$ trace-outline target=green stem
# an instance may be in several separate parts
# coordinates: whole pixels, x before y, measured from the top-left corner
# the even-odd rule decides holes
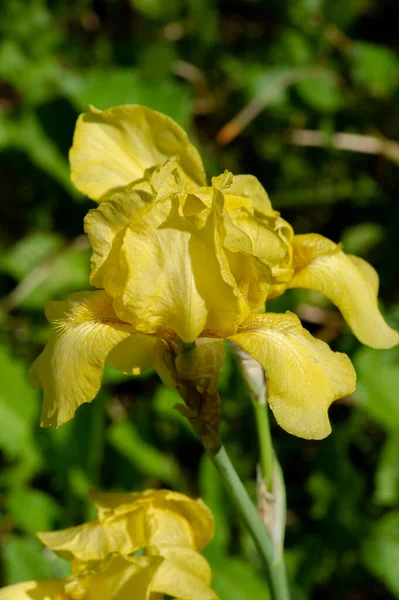
[[[253,401],[255,415],[259,442],[260,464],[262,476],[269,492],[273,492],[273,469],[274,455],[270,431],[269,419],[267,402],[259,402]]]
[[[208,453],[216,468],[232,501],[253,538],[265,565],[269,581],[272,599],[275,600],[289,600],[289,593],[284,563],[282,559],[276,562],[275,557],[275,553],[272,541],[264,525],[261,521],[257,511],[236,472],[223,446],[216,453]]]

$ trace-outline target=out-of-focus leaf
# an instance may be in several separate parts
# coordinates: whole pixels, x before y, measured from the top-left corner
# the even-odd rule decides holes
[[[165,456],[153,446],[141,438],[135,426],[130,422],[126,420],[113,423],[108,430],[108,438],[111,445],[121,454],[125,457],[141,472],[147,476],[156,478],[175,488],[181,487],[182,482],[180,470],[178,464],[173,458]]]
[[[70,563],[59,558],[53,553],[43,548],[42,544],[35,538],[20,536],[9,536],[6,540],[2,552],[2,556],[4,567],[4,584],[10,585],[24,581],[39,579],[59,578],[70,574]]]
[[[386,96],[390,94],[395,90],[399,83],[399,61],[396,55],[390,50],[382,46],[366,42],[354,42],[352,50],[352,75],[355,82],[359,85],[364,85],[374,96]]]
[[[167,3],[163,0],[130,0],[133,7],[138,11],[147,17],[158,20],[163,20],[175,18],[179,12],[182,6],[182,0],[169,0]]]
[[[399,563],[399,511],[395,511],[387,514],[383,517],[373,526],[369,535],[365,541],[363,547],[363,558],[364,562],[368,568],[375,576],[381,580],[395,597],[399,597],[399,570],[397,566]]]
[[[32,432],[33,425],[38,418],[39,406],[37,392],[33,390],[27,380],[27,370],[25,365],[16,359],[6,347],[0,345],[0,447],[11,459],[18,459],[22,462],[18,466],[20,479],[28,478],[39,466],[41,459],[39,451],[33,439]],[[17,470],[14,474],[17,479]]]
[[[78,111],[85,111],[88,105],[92,104],[103,110],[110,107],[121,104],[142,104],[159,111],[166,113],[186,128],[189,124],[191,109],[190,91],[186,86],[170,78],[165,78],[159,81],[145,76],[137,70],[130,68],[115,68],[111,70],[95,69],[88,71],[82,81],[81,87],[70,96]]]
[[[339,87],[337,79],[332,73],[322,73],[308,78],[304,78],[296,84],[296,88],[303,101],[311,108],[322,113],[332,113],[337,111],[342,105],[342,92]]]
[[[22,488],[11,490],[7,500],[7,508],[12,518],[20,529],[29,534],[35,535],[37,531],[45,531],[52,528],[56,519],[60,516],[60,508],[50,496],[39,490],[38,489]]]
[[[242,560],[224,557],[218,560],[214,558],[210,559],[212,571],[212,587],[215,591],[222,599],[237,600],[268,600],[270,596],[267,580],[253,567],[248,563]]]
[[[172,388],[165,385],[159,385],[155,393],[153,400],[153,408],[160,416],[165,417],[180,424],[184,428],[194,437],[196,437],[194,431],[189,422],[181,413],[174,408],[176,404],[181,404],[182,400],[175,388]]]
[[[369,251],[375,246],[382,241],[384,234],[383,227],[377,223],[372,223],[361,223],[344,230],[341,242],[342,241],[345,252],[352,254],[363,255]]]
[[[128,381],[132,379],[133,375],[125,374],[120,372],[106,364],[104,370],[102,380],[103,384],[115,384],[122,383]],[[138,380],[146,379],[154,374],[155,370],[151,368],[139,375],[135,375],[134,378]]]
[[[375,500],[378,504],[386,506],[395,506],[399,501],[399,433],[395,432],[390,434],[387,439],[383,448],[380,456],[376,474],[376,479]]]
[[[54,233],[37,231],[21,239],[5,253],[0,257],[0,270],[4,271],[18,280],[20,280],[27,276],[42,260],[59,249],[62,243],[60,236]]]
[[[218,32],[218,13],[216,0],[187,0],[188,8],[192,22],[196,29],[197,36],[203,44],[211,44],[216,41]]]
[[[34,163],[51,177],[58,181],[73,197],[79,197],[80,195],[75,189],[70,180],[68,163],[54,143],[47,135],[43,129],[33,110],[25,109],[19,117],[11,120],[0,116],[0,147],[13,147],[24,151]]]
[[[334,24],[345,31],[356,18],[357,16],[361,14],[363,5],[357,0],[338,0],[328,1],[322,1],[322,9],[325,22]]]
[[[397,348],[390,351],[384,351],[363,347],[356,354],[353,360],[358,376],[356,395],[357,404],[388,431],[399,432],[399,404],[398,400],[399,380],[399,371],[397,367]]]
[[[312,49],[308,37],[296,29],[288,28],[282,32],[277,44],[279,52],[281,53],[280,62],[284,63],[287,62],[295,66],[301,66],[311,64],[312,58]]]
[[[38,274],[38,285],[21,301],[20,306],[26,309],[37,309],[42,308],[47,300],[62,298],[73,291],[79,291],[89,288],[89,263],[90,251],[71,247],[55,256],[53,261],[43,268],[43,272]]]
[[[215,534],[213,539],[207,549],[207,556],[216,558],[226,554],[229,537],[229,526],[226,508],[226,495],[220,478],[213,464],[207,455],[203,455],[200,466],[199,481],[201,493],[201,497],[213,513],[215,520]]]

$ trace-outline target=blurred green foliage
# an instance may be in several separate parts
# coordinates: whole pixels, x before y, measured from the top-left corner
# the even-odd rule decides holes
[[[216,515],[216,536],[206,552],[214,571],[214,586],[222,600],[266,599],[264,579],[256,552],[189,426],[173,408],[177,394],[163,386],[153,371],[138,380],[106,369],[103,389],[93,404],[81,406],[74,421],[56,430],[41,430],[38,424],[41,400],[26,380],[28,367],[47,339],[50,331],[43,315],[44,302],[88,287],[89,247],[82,233],[82,218],[92,204],[76,192],[69,181],[67,156],[77,115],[90,103],[102,108],[123,103],[141,103],[169,114],[187,129],[200,148],[210,176],[227,167],[236,173],[254,173],[266,187],[275,206],[299,233],[317,230],[371,261],[380,272],[382,301],[391,324],[399,326],[399,299],[397,282],[398,182],[398,144],[388,142],[399,138],[399,60],[394,52],[399,8],[394,0],[284,0],[268,2],[261,0],[102,0],[3,0],[0,9],[0,138],[2,197],[0,208],[0,323],[0,513],[1,585],[28,579],[64,576],[67,567],[34,538],[35,531],[69,526],[94,516],[85,498],[89,487],[126,490],[165,486],[203,497]],[[310,329],[353,358],[359,378],[356,394],[332,405],[333,435],[319,443],[299,440],[272,426],[276,449],[285,473],[288,497],[287,558],[294,599],[399,598],[399,386],[398,351],[377,351],[361,347],[326,301],[308,292],[294,291],[270,303],[269,310],[296,310]],[[250,493],[255,496],[257,446],[250,404],[229,355],[221,385],[223,400],[223,438]],[[337,148],[335,133],[359,134],[354,147]]]

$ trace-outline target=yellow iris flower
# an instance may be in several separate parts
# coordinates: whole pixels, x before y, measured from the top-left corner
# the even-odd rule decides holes
[[[293,313],[263,315],[265,302],[288,288],[303,287],[321,291],[337,305],[360,341],[376,348],[388,348],[398,343],[399,337],[385,322],[377,306],[378,276],[372,267],[361,258],[345,255],[340,246],[317,234],[294,235],[291,226],[273,209],[267,194],[255,176],[224,174],[207,185],[201,158],[183,130],[171,118],[141,106],[127,105],[102,111],[92,108],[78,119],[70,156],[72,180],[78,189],[100,204],[85,217],[85,229],[93,249],[90,283],[101,290],[72,294],[66,302],[49,302],[45,312],[54,329],[53,337],[32,367],[32,381],[44,390],[42,425],[59,425],[72,418],[77,407],[97,395],[105,362],[125,373],[139,374],[153,364],[154,351],[159,339],[192,342],[199,338],[226,339],[238,344],[263,366],[267,379],[269,403],[279,424],[290,433],[303,437],[321,439],[331,431],[327,410],[333,401],[355,390],[355,373],[348,356],[331,351],[327,344],[310,336]]]
[[[209,565],[199,552],[212,539],[214,531],[213,517],[208,508],[199,500],[193,500],[181,494],[165,490],[147,490],[140,493],[105,493],[91,492],[90,497],[98,509],[97,519],[79,526],[59,531],[38,534],[43,543],[62,557],[72,561],[72,575],[62,580],[34,581],[13,585],[0,590],[0,600],[131,600],[155,600],[163,598],[165,594],[172,598],[188,600],[219,600],[211,588],[211,573]],[[133,555],[140,550],[143,556]]]

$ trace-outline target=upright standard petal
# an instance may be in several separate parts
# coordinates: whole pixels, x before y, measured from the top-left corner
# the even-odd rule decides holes
[[[205,175],[201,159],[195,147],[191,144],[185,131],[170,118],[163,114],[140,105],[122,105],[102,111],[90,106],[87,113],[80,116],[77,122],[72,147],[70,151],[71,179],[77,188],[94,200],[100,201],[105,195],[118,190],[143,176],[146,169],[163,163],[172,156],[178,156],[184,175],[189,182],[201,185],[205,183]]]
[[[331,429],[328,417],[328,408],[333,401],[354,391],[356,383],[356,375],[352,364],[347,355],[331,351],[327,344],[314,338],[302,326],[297,316],[288,312],[284,314],[268,313],[249,317],[240,327],[239,332],[229,338],[254,357],[264,368],[266,378],[269,404],[280,426],[288,432],[306,439],[322,439],[330,433]]]
[[[123,293],[115,297],[114,308],[120,319],[131,322],[141,333],[155,334],[161,330],[169,330],[188,343],[194,341],[204,329],[216,331],[222,336],[234,332],[240,319],[239,302],[233,281],[228,282],[228,275],[232,279],[227,266],[223,267],[223,258],[214,213],[209,214],[204,226],[198,228],[191,217],[180,216],[178,198],[172,196],[156,204],[139,219],[132,220],[126,230],[121,251],[122,268],[126,269],[127,275]]]
[[[338,307],[356,336],[362,343],[375,348],[391,348],[399,343],[399,334],[388,325],[380,313],[377,300],[378,286],[378,276],[373,268],[365,261],[357,257],[348,256],[341,250],[340,246],[318,234],[309,234],[305,235],[296,235],[293,240],[294,255],[293,262],[295,273],[287,287],[292,288],[302,287],[319,291],[327,297]]]
[[[32,382],[35,386],[43,389],[44,398],[41,421],[42,426],[60,425],[73,417],[76,410],[81,404],[93,400],[99,389],[105,361],[112,348],[111,364],[121,370],[135,373],[148,366],[151,343],[140,345],[142,341],[141,335],[137,340],[136,352],[132,351],[129,360],[121,357],[121,346],[135,331],[131,325],[120,321],[116,316],[112,306],[112,300],[105,291],[76,293],[70,296],[67,303],[50,302],[48,314],[54,329],[53,336],[42,353],[33,364],[30,371]],[[133,341],[127,343],[131,350],[135,345]]]

